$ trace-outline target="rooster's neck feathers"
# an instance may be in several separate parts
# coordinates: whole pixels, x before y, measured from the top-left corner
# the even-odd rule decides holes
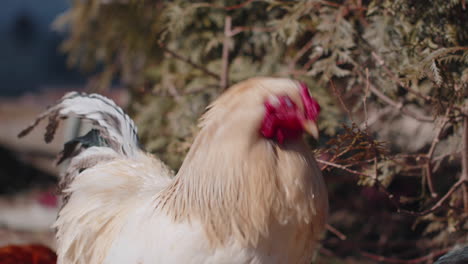
[[[242,86],[235,86],[216,101],[202,119],[201,129],[173,183],[162,192],[158,194],[159,200],[157,207],[166,211],[176,222],[195,218],[203,224],[213,245],[222,244],[232,236],[246,244],[255,245],[262,236],[266,236],[272,223],[312,225],[312,230],[321,230],[325,222],[326,211],[328,206],[322,177],[314,159],[303,140],[299,139],[280,145],[260,137],[259,128],[264,111],[262,100],[268,93],[269,87],[262,81],[254,79],[241,85],[252,85],[252,81],[257,81],[259,85],[264,85],[266,89],[255,89],[263,94],[241,98],[243,109],[229,109],[239,104],[234,98],[240,98],[232,94],[247,89]],[[296,85],[289,80],[289,85]],[[319,231],[313,234],[319,235]]]

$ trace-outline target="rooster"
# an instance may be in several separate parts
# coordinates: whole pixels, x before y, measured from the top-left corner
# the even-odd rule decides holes
[[[289,79],[269,78],[253,78],[234,85],[210,105],[200,121],[200,129],[181,167],[176,175],[158,159],[142,150],[138,142],[137,129],[131,119],[109,99],[96,94],[68,93],[55,105],[39,116],[35,122],[18,135],[23,137],[45,118],[49,119],[44,140],[50,142],[60,121],[70,116],[90,121],[94,127],[88,134],[66,143],[59,160],[71,159],[61,183],[64,202],[55,225],[57,229],[58,263],[288,263],[310,263],[316,245],[325,227],[328,211],[328,198],[322,175],[311,152],[302,138],[304,130],[317,139],[318,131],[316,123],[320,108],[304,84]]]

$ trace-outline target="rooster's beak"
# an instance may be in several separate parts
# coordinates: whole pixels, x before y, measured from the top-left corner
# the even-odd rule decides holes
[[[314,137],[315,140],[318,140],[319,136],[319,130],[316,123],[314,121],[310,120],[304,120],[302,123],[304,130],[309,134]]]

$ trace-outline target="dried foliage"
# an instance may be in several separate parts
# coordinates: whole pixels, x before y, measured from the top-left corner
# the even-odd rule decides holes
[[[468,71],[468,14],[465,0],[435,0],[428,4],[424,1],[406,0],[365,1],[359,0],[324,1],[320,0],[294,1],[266,0],[229,1],[97,0],[75,0],[71,9],[57,20],[56,25],[70,34],[62,49],[69,54],[69,63],[98,73],[90,82],[91,89],[107,89],[115,80],[128,87],[133,97],[130,110],[140,129],[140,135],[149,151],[154,152],[176,170],[180,164],[196,131],[196,121],[206,106],[230,84],[251,76],[267,75],[292,77],[306,82],[323,108],[319,124],[325,139],[315,151],[329,182],[332,209],[330,223],[346,234],[344,241],[332,233],[325,238],[321,255],[338,263],[367,260],[397,263],[417,263],[428,261],[447,251],[452,245],[467,243],[468,219],[468,163],[467,159]],[[317,263],[327,263],[319,257]]]

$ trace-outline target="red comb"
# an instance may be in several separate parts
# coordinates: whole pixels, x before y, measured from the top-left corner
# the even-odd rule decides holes
[[[301,82],[300,85],[300,92],[302,100],[305,110],[305,114],[307,119],[315,121],[317,120],[320,110],[320,106],[316,100],[310,95],[308,88],[306,84]]]

